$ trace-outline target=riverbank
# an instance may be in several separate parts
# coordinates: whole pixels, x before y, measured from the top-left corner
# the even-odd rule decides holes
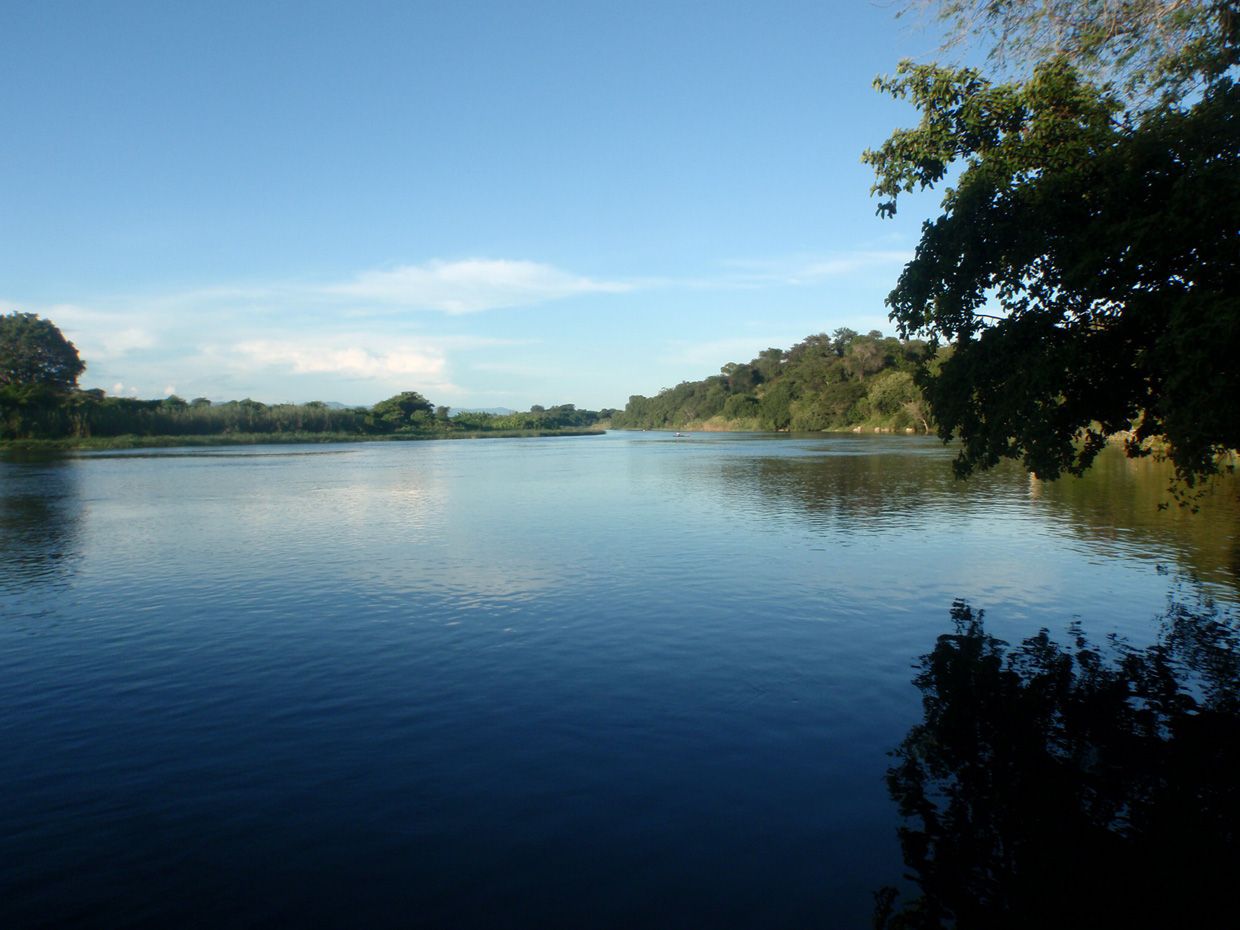
[[[212,435],[166,435],[152,436],[126,435],[110,437],[80,437],[57,439],[25,439],[0,441],[0,452],[51,452],[96,451],[148,448],[230,446],[269,444],[392,442],[451,439],[514,438],[536,438],[604,435],[605,429],[549,429],[542,430],[449,431],[426,433],[379,434],[289,432],[281,433],[239,433]]]

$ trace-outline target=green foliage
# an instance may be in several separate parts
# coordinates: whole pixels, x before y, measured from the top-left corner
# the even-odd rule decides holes
[[[85,368],[76,349],[50,320],[42,319],[32,313],[14,312],[0,316],[0,387],[37,386],[55,391],[68,391],[75,387],[79,376]]]
[[[427,429],[432,425],[434,406],[417,391],[406,391],[375,404],[367,418],[367,426],[377,432],[414,432]]]
[[[716,428],[813,431],[850,428],[863,424],[873,427],[929,429],[928,417],[919,390],[913,385],[912,372],[927,350],[921,341],[895,339],[874,330],[865,335],[842,327],[831,336],[816,333],[785,352],[771,347],[748,363],[729,363],[721,367],[721,374],[663,390],[653,398],[634,394],[625,408],[611,419],[616,428],[681,428],[710,421]],[[901,374],[903,379],[893,383],[887,375]]]
[[[78,393],[68,393],[38,383],[32,384],[7,384],[0,387],[0,438],[38,438],[71,435],[81,430],[85,419],[84,410],[93,398]]]
[[[76,438],[107,439],[125,437],[127,442],[160,437],[180,437],[191,440],[213,437],[256,442],[265,436],[280,440],[292,437],[380,437],[407,438],[590,429],[601,419],[598,413],[566,405],[504,416],[464,413],[449,417],[448,407],[435,408],[417,392],[404,392],[371,407],[333,408],[321,402],[269,405],[249,399],[216,403],[200,397],[189,403],[176,396],[158,400],[106,397],[102,391],[56,392],[38,385],[0,388],[0,440],[52,440]]]
[[[722,409],[722,416],[728,420],[744,420],[757,418],[763,406],[756,396],[749,394],[736,394],[727,398]]]
[[[761,400],[755,399],[759,414],[760,423],[763,429],[772,430],[785,430],[790,427],[792,418],[792,405],[796,396],[796,381],[792,378],[773,378],[762,393]],[[728,412],[725,405],[724,416],[728,416]],[[730,398],[729,403],[736,399]]]
[[[448,421],[452,429],[480,431],[544,431],[589,429],[605,418],[600,412],[578,409],[572,403],[548,408],[534,404],[529,411],[502,415],[478,412],[458,412]]]
[[[34,433],[28,426],[24,433],[7,432],[4,438],[19,438],[77,436],[109,437],[128,436],[231,436],[247,434],[271,434],[360,432],[364,424],[364,409],[334,410],[321,403],[268,405],[248,399],[214,404],[201,397],[188,404],[175,396],[161,400],[141,400],[129,398],[95,397],[76,395],[81,414],[79,429]]]
[[[269,405],[249,399],[216,404],[202,396],[188,402],[174,394],[159,401],[107,397],[102,390],[74,391],[78,376],[85,367],[74,348],[51,322],[30,314],[15,313],[0,317],[0,441],[59,441],[90,438],[96,443],[124,437],[124,443],[155,441],[169,437],[192,439],[218,437],[255,442],[261,437],[375,437],[414,438],[453,435],[543,433],[587,430],[602,419],[598,412],[578,409],[572,404],[549,407],[534,405],[528,413],[500,416],[462,412],[453,417],[448,406],[436,407],[417,391],[405,391],[369,407],[334,409],[323,402]]]
[[[817,390],[804,392],[792,406],[790,428],[799,431],[812,431],[845,428],[861,423],[865,418],[865,412],[860,405],[866,394],[866,387],[857,380],[830,380],[821,384]]]
[[[863,156],[876,169],[880,214],[892,215],[899,194],[941,183],[953,165],[961,169],[955,185],[945,190],[940,217],[924,225],[921,242],[887,301],[901,334],[954,345],[952,357],[918,375],[943,438],[959,437],[958,474],[990,466],[1005,457],[1019,458],[1041,478],[1084,471],[1110,435],[1130,433],[1129,454],[1144,454],[1147,440],[1163,441],[1180,477],[1189,482],[1215,471],[1219,452],[1240,446],[1240,420],[1233,411],[1240,392],[1240,157],[1240,91],[1230,77],[1213,73],[1191,105],[1171,101],[1137,112],[1126,112],[1121,98],[1087,80],[1062,56],[1038,65],[1024,83],[992,84],[975,71],[905,63],[878,87],[913,102],[923,114],[918,128],[896,132],[882,147]],[[1234,42],[1215,51],[1236,61]]]
[[[728,386],[730,375],[710,376],[699,382],[683,382],[673,388],[666,388],[653,398],[633,395],[623,411],[613,418],[613,425],[623,428],[672,428],[711,418],[721,413],[731,394]],[[748,384],[749,379],[747,375],[740,380]]]
[[[913,375],[907,371],[889,369],[874,379],[869,388],[864,402],[868,418],[886,420],[895,428],[902,429],[910,427],[928,429],[928,412],[922,393],[915,383]]]

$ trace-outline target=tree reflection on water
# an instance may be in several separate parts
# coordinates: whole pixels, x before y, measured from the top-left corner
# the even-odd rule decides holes
[[[64,581],[80,552],[83,511],[78,471],[72,462],[63,459],[36,461],[14,468],[5,461],[0,461],[0,556],[0,594],[26,595],[31,584]]]
[[[914,683],[923,693],[924,720],[912,728],[896,751],[886,781],[905,821],[899,837],[913,890],[902,896],[890,886],[876,893],[876,928],[1202,927],[1232,925],[1237,913],[1234,885],[1240,863],[1240,640],[1236,618],[1207,602],[1169,607],[1153,645],[1139,649],[1113,639],[1099,648],[1074,627],[1065,646],[1044,631],[1014,647],[985,632],[982,613],[959,601],[950,610],[955,628],[921,659]]]

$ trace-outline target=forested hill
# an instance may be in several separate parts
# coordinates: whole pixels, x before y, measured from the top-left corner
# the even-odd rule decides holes
[[[857,426],[928,431],[932,426],[928,407],[913,380],[913,373],[927,349],[923,341],[904,341],[873,331],[863,335],[842,327],[832,335],[814,334],[786,351],[771,347],[746,363],[726,363],[719,374],[665,389],[653,397],[631,396],[624,410],[613,417],[612,425],[617,428],[685,428],[813,431],[851,428]]]

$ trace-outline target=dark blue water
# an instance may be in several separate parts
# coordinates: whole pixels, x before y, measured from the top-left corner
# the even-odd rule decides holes
[[[1015,637],[1081,620],[1093,630],[1147,640],[1168,593],[1191,574],[1217,599],[1235,600],[1235,511],[1231,498],[1195,517],[1155,509],[1159,481],[1121,461],[1083,485],[1041,485],[1012,468],[958,484],[938,442],[911,437],[792,438],[615,434],[602,437],[180,451],[0,463],[0,923],[9,926],[492,926],[496,927],[867,926],[876,888],[899,880],[898,819],[882,783],[891,750],[921,713],[910,666],[946,628],[954,598],[986,608],[993,633]]]

